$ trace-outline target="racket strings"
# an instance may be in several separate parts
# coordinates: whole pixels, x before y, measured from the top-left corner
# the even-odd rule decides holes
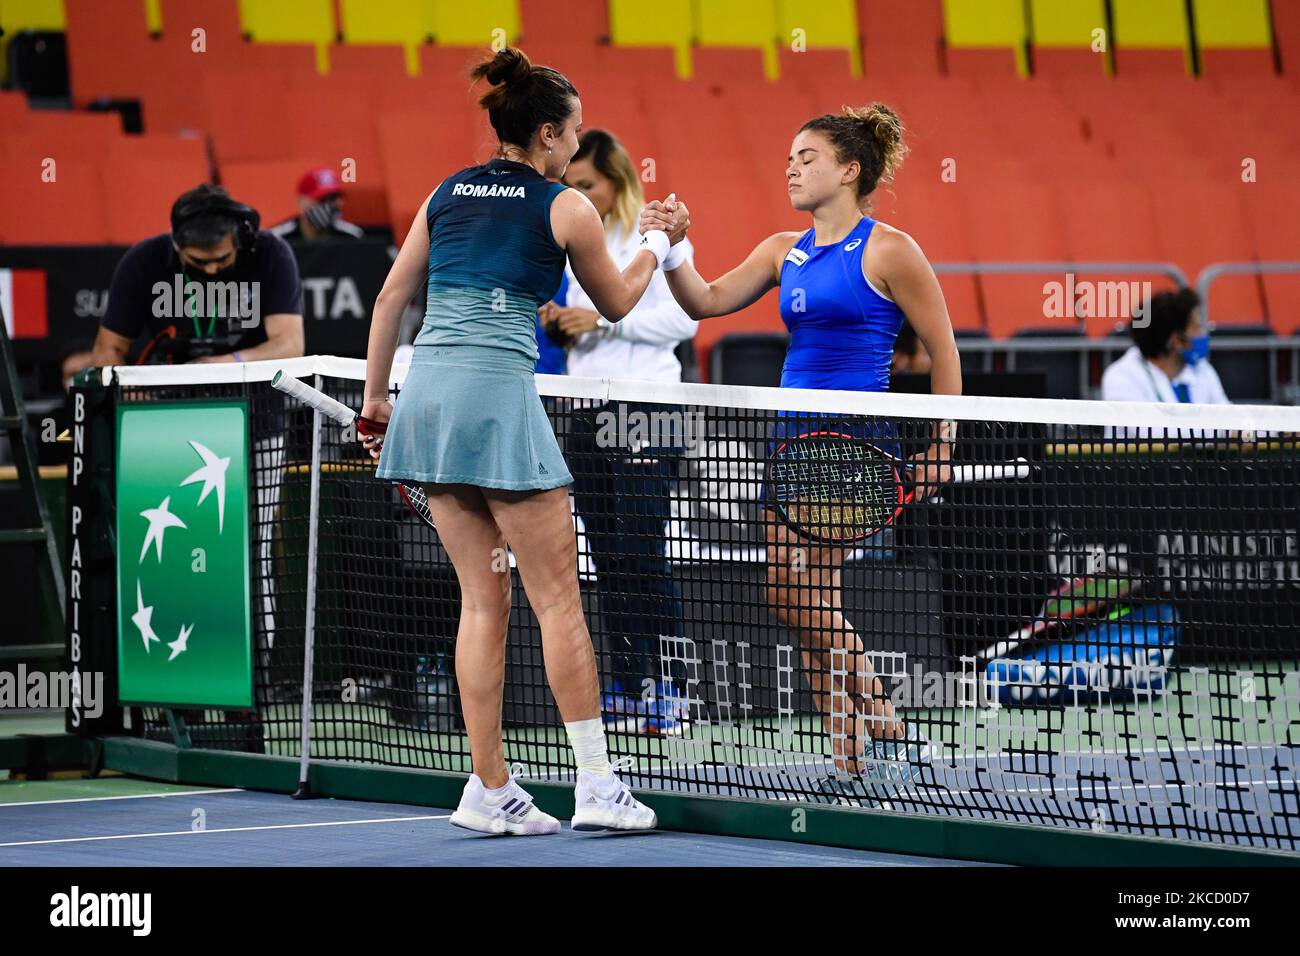
[[[875,446],[842,437],[792,439],[775,454],[772,464],[772,478],[776,502],[792,522],[818,537],[829,540],[850,540],[866,536],[887,525],[897,511],[899,496],[895,470],[889,459]]]

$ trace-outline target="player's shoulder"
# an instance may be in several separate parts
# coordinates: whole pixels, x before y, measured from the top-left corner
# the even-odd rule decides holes
[[[760,243],[758,248],[766,251],[781,260],[794,248],[805,233],[804,231],[783,231],[771,235]]]
[[[877,220],[873,224],[868,242],[868,250],[888,256],[904,256],[914,254],[920,251],[920,246],[910,234],[888,223]]]

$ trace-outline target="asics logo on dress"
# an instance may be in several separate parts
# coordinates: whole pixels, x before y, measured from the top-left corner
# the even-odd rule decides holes
[[[458,183],[453,187],[452,196],[461,195],[479,198],[488,197],[525,198],[525,186],[511,186]]]
[[[852,241],[844,246],[844,251],[851,251],[857,248],[861,243],[861,238],[857,238]]]

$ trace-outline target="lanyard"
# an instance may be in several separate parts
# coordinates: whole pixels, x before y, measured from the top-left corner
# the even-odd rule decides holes
[[[1171,380],[1171,387],[1179,403],[1190,403],[1190,387],[1185,383],[1174,384]],[[1164,402],[1165,400],[1155,378],[1150,370],[1149,364],[1143,356],[1142,366],[1152,386],[1157,401]]]

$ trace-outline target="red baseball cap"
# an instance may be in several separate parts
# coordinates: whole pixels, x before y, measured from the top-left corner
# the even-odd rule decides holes
[[[298,184],[298,195],[315,200],[320,200],[326,197],[340,194],[342,190],[341,182],[337,174],[326,166],[308,171],[300,180]]]

